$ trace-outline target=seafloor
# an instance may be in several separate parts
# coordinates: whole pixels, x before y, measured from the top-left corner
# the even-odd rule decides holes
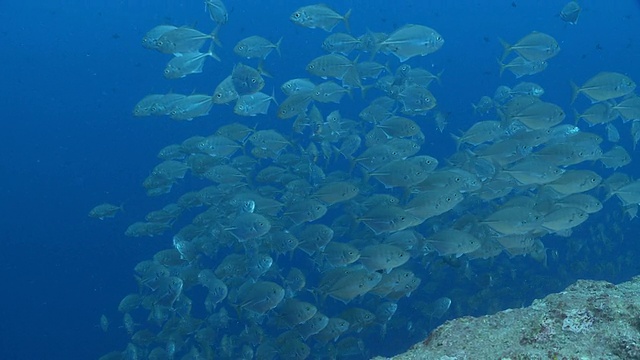
[[[492,315],[480,317],[464,317],[447,322],[433,331],[427,339],[415,345],[406,353],[389,358],[394,360],[427,359],[432,360],[523,359],[640,359],[640,275],[630,281],[616,285],[603,281],[580,280],[560,293],[552,294],[525,308],[507,310]]]

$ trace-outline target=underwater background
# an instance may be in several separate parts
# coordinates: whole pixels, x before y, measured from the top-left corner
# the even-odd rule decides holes
[[[208,116],[180,122],[158,117],[135,118],[131,111],[139,100],[149,93],[210,93],[241,59],[233,53],[233,44],[248,35],[259,35],[274,41],[282,36],[281,57],[272,52],[263,65],[274,77],[266,79],[265,94],[275,87],[279,103],[286,97],[277,89],[286,79],[311,77],[304,69],[310,60],[325,53],[320,46],[328,32],[296,26],[288,18],[298,7],[311,4],[297,1],[225,1],[230,21],[219,30],[221,63],[209,58],[202,73],[177,80],[164,79],[161,72],[170,57],[144,49],[140,41],[148,30],[159,24],[190,25],[206,33],[215,27],[200,1],[140,1],[85,2],[35,1],[0,4],[0,36],[2,47],[0,102],[3,106],[0,199],[2,205],[0,255],[3,288],[0,305],[0,356],[4,359],[89,359],[126,347],[129,340],[117,308],[122,297],[138,290],[132,271],[136,264],[171,246],[173,230],[159,236],[134,238],[123,235],[128,226],[176,198],[148,197],[141,183],[159,161],[155,156],[161,148],[194,135],[211,135],[220,126],[234,122],[289,134],[292,120],[277,119],[275,104],[267,115],[240,118],[233,113],[233,106],[215,106]],[[354,34],[376,31],[390,33],[408,23],[432,26],[446,39],[438,52],[406,61],[436,73],[443,69],[441,83],[430,86],[438,102],[437,110],[447,114],[447,127],[440,133],[431,117],[417,117],[426,138],[421,150],[443,163],[457,148],[449,133],[460,134],[480,119],[471,107],[484,95],[492,96],[497,86],[517,83],[511,72],[500,75],[496,60],[504,52],[498,37],[512,43],[534,30],[553,35],[562,49],[543,72],[519,80],[538,82],[545,89],[544,100],[563,106],[568,122],[573,124],[570,80],[580,84],[601,71],[615,71],[639,80],[640,3],[636,1],[581,1],[582,11],[578,24],[570,25],[558,18],[565,1],[382,1],[326,1],[340,15],[352,8],[350,26]],[[451,308],[441,318],[421,319],[412,331],[393,330],[381,345],[379,331],[371,329],[357,334],[369,348],[355,358],[399,353],[422,339],[429,330],[446,320],[465,315],[479,316],[512,307],[524,306],[581,278],[620,282],[638,274],[637,219],[628,219],[614,197],[567,237],[546,237],[542,240],[549,254],[546,266],[528,257],[501,257],[469,261],[472,277],[466,265],[440,263],[421,276],[424,287],[434,275],[428,294],[418,292],[399,301],[397,315],[408,316],[411,301],[431,302],[446,295],[452,299]],[[344,98],[339,109],[353,119],[377,95],[374,88],[365,100],[356,89],[353,99]],[[124,210],[114,218],[101,221],[86,216],[91,207],[104,202],[124,205]],[[620,125],[620,145],[636,158],[628,124]],[[636,179],[640,172],[635,161],[620,170]],[[176,186],[182,194],[201,183],[186,180]],[[614,172],[595,163],[586,166],[606,177]],[[111,321],[106,334],[99,325],[102,313]],[[606,137],[603,127],[588,128],[583,122],[580,127]],[[589,102],[581,97],[574,105],[584,110]],[[395,57],[387,57],[393,69],[400,65]],[[294,257],[295,265],[304,267],[303,260]]]

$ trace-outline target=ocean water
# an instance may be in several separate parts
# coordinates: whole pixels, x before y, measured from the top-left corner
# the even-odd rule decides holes
[[[263,65],[274,77],[266,79],[265,93],[275,87],[278,101],[285,99],[277,89],[287,79],[310,76],[304,69],[309,60],[324,53],[320,46],[328,32],[296,26],[287,19],[304,1],[226,1],[230,21],[219,30],[223,47],[215,50],[223,62],[207,61],[203,73],[176,80],[165,80],[161,72],[170,57],[141,47],[141,37],[158,24],[191,25],[206,33],[215,27],[199,1],[108,2],[36,1],[4,2],[0,7],[2,134],[1,138],[0,189],[0,269],[3,275],[0,302],[0,359],[92,359],[127,346],[128,340],[117,305],[126,294],[138,291],[132,267],[171,245],[172,231],[158,237],[129,238],[123,234],[128,225],[144,218],[145,214],[175,200],[175,195],[148,198],[141,183],[159,161],[155,156],[160,148],[194,135],[208,135],[222,125],[237,121],[261,129],[290,130],[292,120],[277,120],[273,104],[268,115],[249,118],[234,116],[231,106],[215,106],[209,116],[178,123],[165,117],[134,118],[130,112],[139,99],[150,93],[210,93],[240,59],[232,53],[233,44],[248,35],[260,35],[274,41],[283,36],[281,58],[273,52]],[[545,88],[544,99],[562,106],[572,124],[569,80],[581,84],[600,71],[616,71],[640,82],[640,3],[636,1],[580,1],[583,10],[577,25],[566,25],[557,15],[565,1],[374,1],[326,1],[341,14],[352,8],[351,29],[357,36],[369,30],[389,33],[409,22],[433,27],[446,39],[443,48],[432,54],[407,60],[409,65],[443,73],[441,83],[430,86],[438,102],[437,110],[448,114],[448,125],[441,134],[430,117],[416,117],[427,137],[421,151],[443,161],[456,150],[449,133],[460,133],[479,120],[470,105],[484,95],[492,96],[497,86],[518,83],[508,71],[500,78],[496,61],[503,53],[498,37],[512,43],[535,29],[554,36],[562,49],[545,71],[520,80],[536,82]],[[638,274],[637,219],[625,218],[615,197],[567,238],[554,236],[543,237],[549,258],[546,267],[531,258],[501,256],[487,260],[471,260],[427,258],[428,267],[415,260],[423,284],[415,294],[398,302],[397,318],[411,320],[411,303],[447,296],[453,300],[450,310],[440,319],[417,318],[410,328],[391,325],[393,330],[382,340],[376,327],[352,335],[367,345],[363,353],[353,358],[399,353],[423,338],[427,331],[445,320],[464,315],[481,315],[508,308],[528,305],[533,298],[558,291],[580,277],[620,282]],[[382,92],[374,89],[363,101],[357,89],[353,100],[345,98],[338,108],[345,116],[356,119],[359,111]],[[627,123],[615,122],[622,136],[619,144],[627,149],[635,161],[620,170],[637,179],[640,174]],[[125,211],[103,222],[86,216],[91,207],[106,201],[124,205]],[[612,172],[595,162],[578,166],[609,176]],[[173,189],[181,195],[200,183],[185,180]],[[112,322],[106,334],[99,327],[102,313]],[[400,64],[394,56],[379,57],[394,69]],[[581,129],[605,135],[603,127],[589,128],[581,122]],[[574,105],[582,111],[589,105],[582,95]],[[291,260],[295,266],[306,266],[302,255]],[[276,331],[265,325],[269,336],[278,336]],[[328,312],[341,304],[328,303]],[[342,23],[333,31],[345,31]],[[242,328],[238,323],[229,333]],[[459,212],[473,212],[473,206]]]

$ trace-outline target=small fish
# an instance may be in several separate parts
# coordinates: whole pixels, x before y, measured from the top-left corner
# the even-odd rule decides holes
[[[103,203],[94,207],[94,208],[89,211],[89,216],[95,218],[102,220],[106,218],[111,218],[115,216],[119,211],[123,211],[123,205],[118,206],[111,204],[107,203]]]
[[[228,75],[220,84],[218,84],[212,96],[214,104],[225,104],[238,99],[239,95],[234,86],[232,75]]]
[[[410,259],[409,253],[402,249],[396,246],[387,244],[379,244],[375,245],[370,245],[363,248],[360,252],[359,261],[370,271],[384,270],[384,272],[388,274],[391,270],[404,264]]]
[[[446,229],[436,233],[426,240],[427,244],[435,249],[441,256],[452,255],[458,257],[464,254],[472,252],[480,248],[481,244],[479,240],[474,236],[467,232],[454,229]]]
[[[211,19],[219,25],[225,25],[228,21],[228,13],[226,8],[224,4],[221,0],[204,0],[205,7],[205,11],[207,11]]]
[[[332,53],[337,52],[342,54],[347,55],[352,51],[358,48],[361,44],[360,40],[348,34],[344,33],[335,33],[330,35],[324,40],[322,44],[322,48],[326,51]]]
[[[213,52],[213,47],[211,47],[208,52],[204,53],[197,52],[180,54],[182,56],[175,56],[167,65],[164,71],[165,78],[170,79],[176,79],[184,77],[191,74],[201,73],[205,62],[206,58],[210,57],[215,59],[221,61],[219,57]]]
[[[504,48],[503,59],[512,51],[516,52],[525,59],[532,62],[544,61],[553,57],[559,53],[560,48],[556,40],[549,35],[541,32],[534,31],[519,40],[513,45],[508,44],[505,40],[499,39]]]
[[[264,86],[265,82],[261,75],[260,71],[244,64],[239,63],[234,66],[231,76],[234,88],[239,95],[253,94],[261,90]]]
[[[281,85],[281,90],[285,95],[290,96],[295,94],[306,93],[311,93],[316,86],[313,82],[308,79],[304,78],[298,78],[292,79],[287,81]]]
[[[207,116],[213,104],[213,97],[207,95],[196,94],[185,97],[174,104],[173,108],[169,114],[170,117],[175,120],[185,120],[189,121],[196,117]]]
[[[582,93],[590,99],[593,103],[612,99],[624,96],[633,92],[636,88],[636,84],[632,79],[625,75],[614,72],[602,72],[587,80],[580,88],[572,82],[570,83],[572,88],[572,98],[571,103],[573,103],[577,97],[579,93]]]
[[[238,98],[234,107],[234,113],[241,116],[255,116],[259,114],[267,114],[270,105],[272,101],[276,102],[273,91],[271,95],[260,92],[251,94],[243,95]]]
[[[160,37],[166,33],[173,30],[177,29],[177,27],[172,25],[160,25],[153,28],[146,33],[142,40],[142,44],[144,48],[155,50],[159,50],[157,42]]]
[[[400,62],[404,62],[409,59],[415,56],[424,56],[432,53],[440,49],[444,43],[444,39],[438,32],[431,28],[422,25],[408,24],[398,29],[391,34],[383,41],[378,44],[378,50],[385,52],[390,52],[398,58]]]
[[[539,73],[547,68],[548,62],[544,60],[531,61],[524,58],[524,57],[519,56],[508,62],[510,63],[504,64],[498,60],[498,63],[500,67],[500,75],[501,77],[505,69],[510,71],[518,78],[528,75],[533,75]]]
[[[166,54],[177,54],[197,52],[204,44],[208,39],[218,43],[217,36],[217,28],[213,30],[211,34],[205,34],[190,27],[184,26],[165,32],[156,42],[158,52],[159,51]]]
[[[563,21],[573,25],[577,24],[579,16],[581,12],[581,8],[579,4],[575,1],[569,1],[562,9],[559,15]]]
[[[262,37],[258,36],[250,36],[239,41],[233,49],[237,55],[248,59],[253,58],[266,59],[267,56],[275,49],[280,56],[280,48],[282,37],[274,44]]]
[[[324,4],[317,4],[315,5],[304,6],[298,9],[290,15],[290,20],[294,23],[301,26],[314,29],[320,28],[330,33],[339,22],[343,21],[348,32],[350,32],[349,19],[351,12],[351,8],[342,16]]]

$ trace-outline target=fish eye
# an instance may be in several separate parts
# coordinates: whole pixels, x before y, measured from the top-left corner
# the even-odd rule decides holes
[[[302,15],[298,12],[296,12],[295,14],[294,12],[294,17],[298,18]]]
[[[258,81],[255,79],[251,79],[252,84],[253,83],[256,83]]]
[[[218,93],[214,95],[219,99],[222,98],[222,94],[220,93]]]

